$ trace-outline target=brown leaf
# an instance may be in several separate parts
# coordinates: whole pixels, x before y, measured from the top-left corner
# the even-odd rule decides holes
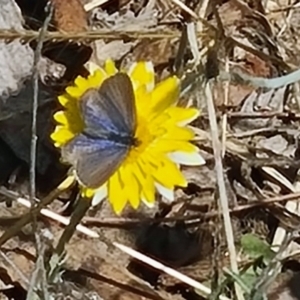
[[[87,30],[88,26],[87,19],[87,15],[85,10],[83,6],[79,0],[70,0],[66,1],[62,0],[52,0],[53,5],[55,9],[54,10],[54,21],[56,26],[58,30],[69,32],[81,32]]]

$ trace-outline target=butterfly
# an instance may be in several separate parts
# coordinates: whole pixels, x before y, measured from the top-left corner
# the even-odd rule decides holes
[[[118,73],[106,79],[98,89],[92,88],[87,90],[78,101],[81,114],[85,125],[83,131],[75,137],[62,148],[62,158],[74,166],[76,176],[79,182],[85,186],[91,188],[97,188],[101,186],[109,179],[122,163],[128,154],[130,150],[137,142],[135,137],[136,125],[136,113],[135,98],[132,83],[128,75],[124,73]]]

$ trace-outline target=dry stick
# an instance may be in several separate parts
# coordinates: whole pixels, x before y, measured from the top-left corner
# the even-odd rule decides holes
[[[156,260],[153,259],[131,248],[119,243],[115,242],[112,244],[119,249],[124,252],[138,260],[150,266],[155,269],[160,270],[169,275],[173,277],[178,279],[183,282],[197,290],[201,295],[206,297],[211,294],[211,290],[207,287],[199,282],[171,268],[164,265]],[[221,295],[219,297],[220,300],[231,300],[225,296]]]
[[[222,154],[221,152],[222,157],[225,157],[226,151],[226,144],[227,130],[227,126],[228,116],[225,111],[225,113],[222,119]],[[229,85],[230,81],[226,81],[224,85],[224,90],[223,88],[224,94],[224,100],[223,104],[226,106],[228,105],[229,93]],[[225,68],[226,72],[230,71],[229,70],[229,59],[227,55],[226,57]]]
[[[94,226],[114,228],[118,227],[119,228],[128,225],[133,226],[141,224],[146,222],[157,223],[165,223],[179,221],[189,221],[189,225],[190,224],[201,221],[218,216],[220,214],[219,211],[214,210],[204,214],[202,213],[194,215],[189,215],[181,217],[166,217],[153,219],[153,218],[142,219],[126,218],[106,218],[103,220],[93,217],[84,217],[82,223],[86,225],[78,224],[76,230],[92,238],[99,238],[99,235],[94,231],[85,226],[88,226]],[[257,201],[247,204],[238,206],[231,209],[230,213],[240,212],[244,210],[250,209],[264,204],[268,204],[286,201],[298,201],[300,197],[300,192],[279,196]],[[43,208],[40,212],[41,215],[50,219],[58,222],[66,226],[70,223],[70,219],[54,212],[48,209]],[[0,187],[0,194],[8,197],[16,201],[20,204],[29,208],[31,207],[29,200],[18,196],[15,192],[10,191]],[[8,218],[6,220],[11,220],[16,217]]]
[[[41,53],[45,37],[49,23],[50,23],[53,12],[53,8],[50,2],[48,14],[40,31],[38,41],[36,48],[34,52],[33,73],[32,77],[33,79],[33,98],[32,117],[31,138],[30,161],[30,189],[29,194],[30,200],[33,204],[35,201],[36,186],[35,188],[36,174],[35,170],[36,168],[36,159],[37,137],[37,131],[36,126],[37,118],[38,102],[39,80],[39,75],[38,64],[41,57]]]
[[[221,153],[221,147],[219,139],[218,128],[216,119],[216,115],[212,96],[209,83],[207,83],[205,87],[205,92],[210,125],[212,141],[215,163],[215,167],[217,178],[220,206],[222,211],[224,222],[225,231],[229,254],[232,271],[238,274],[238,267],[236,255],[236,251],[234,243],[233,229],[232,227],[228,204],[228,201],[225,184]],[[238,300],[243,300],[244,298],[242,291],[238,284],[235,283],[235,289]]]
[[[125,38],[136,39],[169,39],[180,38],[182,32],[169,30],[167,31],[162,31],[156,32],[152,30],[137,31],[129,30],[119,30],[103,29],[99,29],[96,31],[72,32],[50,31],[46,32],[45,40],[65,41],[67,40],[84,42],[88,43],[88,42],[97,40],[101,39],[114,40],[121,40]],[[16,39],[21,39],[27,42],[38,39],[39,32],[31,30],[14,30],[0,29],[0,39],[3,39],[9,42]],[[204,33],[201,33],[200,36],[204,36]]]
[[[41,54],[45,35],[53,14],[53,8],[50,1],[45,8],[46,12],[48,9],[48,13],[42,26],[40,30],[38,41],[36,48],[34,52],[33,69],[33,73],[32,77],[33,81],[33,95],[32,116],[31,137],[30,160],[30,176],[29,199],[32,205],[36,205],[35,196],[36,198],[36,161],[37,139],[37,130],[36,126],[37,120],[38,100],[39,82],[39,74],[38,65],[41,58]],[[47,289],[45,287],[45,282],[42,282],[41,286],[42,286],[40,295],[37,295],[35,290],[40,283],[37,281],[42,281],[46,276],[34,276],[34,273],[45,272],[44,268],[40,264],[36,264],[35,269],[31,277],[30,288],[27,295],[26,299],[32,299],[32,300],[41,298],[44,299],[48,299]],[[33,217],[33,229],[35,238],[36,250],[38,260],[43,259],[42,247],[40,237],[40,233],[37,227],[36,218],[36,214]]]

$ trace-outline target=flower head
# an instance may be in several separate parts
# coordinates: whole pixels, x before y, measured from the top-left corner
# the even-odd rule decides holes
[[[155,85],[154,78],[154,70],[151,62],[139,62],[133,64],[127,72],[131,82],[134,94],[136,110],[136,126],[134,137],[137,142],[131,147],[123,161],[103,185],[96,188],[82,185],[82,193],[88,197],[93,197],[93,201],[97,202],[107,197],[116,213],[120,214],[128,202],[136,210],[142,201],[149,205],[154,204],[156,191],[172,202],[174,196],[174,190],[176,186],[187,187],[187,182],[180,170],[180,164],[187,165],[200,165],[205,162],[198,152],[198,148],[191,143],[195,133],[187,125],[200,115],[197,109],[180,107],[176,106],[179,96],[179,79],[174,76],[170,77]],[[86,92],[92,89],[99,89],[105,80],[119,72],[112,61],[108,59],[103,69],[95,65],[87,78],[77,77],[73,86],[66,87],[66,92],[58,98],[64,109],[56,113],[54,117],[58,124],[51,137],[55,145],[63,149],[83,132],[86,126],[83,114],[81,113],[79,104]]]

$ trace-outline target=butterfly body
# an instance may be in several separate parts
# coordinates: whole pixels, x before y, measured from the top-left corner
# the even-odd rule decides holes
[[[136,123],[136,113],[134,93],[131,81],[127,74],[119,73],[104,81],[98,90],[94,88],[87,90],[79,101],[80,111],[85,125],[83,132],[76,136],[62,148],[62,158],[74,166],[76,175],[81,183],[90,188],[97,188],[104,184],[109,177],[117,170],[126,157],[131,147],[137,144],[135,137]]]

